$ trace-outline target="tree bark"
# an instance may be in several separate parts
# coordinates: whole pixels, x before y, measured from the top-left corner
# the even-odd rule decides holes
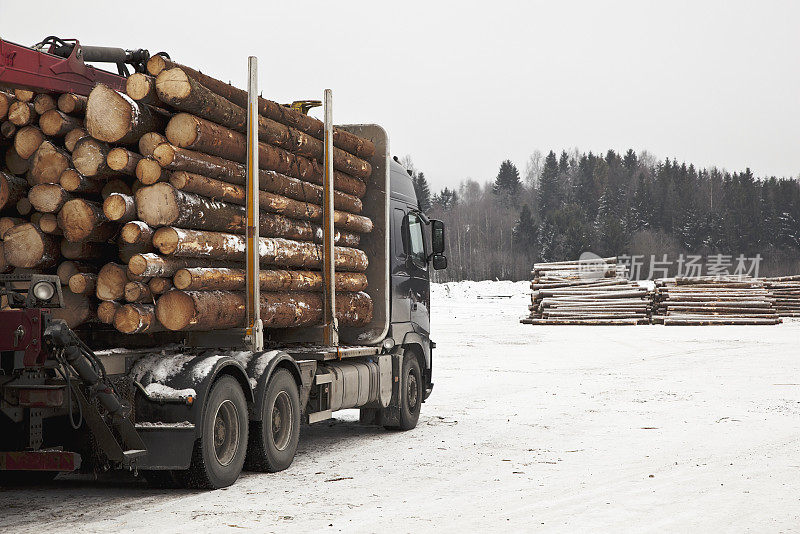
[[[167,257],[152,253],[136,254],[131,258],[128,264],[128,269],[132,275],[143,277],[149,277],[170,278],[180,269],[198,267],[221,267],[230,266],[230,262],[218,261],[214,261],[208,258],[204,259],[189,258]]]
[[[231,328],[242,326],[246,315],[244,293],[225,291],[186,291],[173,290],[161,296],[156,305],[156,314],[161,323],[170,330],[209,330]],[[320,293],[297,292],[293,293],[262,293],[260,301],[261,318],[266,328],[282,328],[301,327],[319,324],[322,319],[322,297]],[[336,313],[341,327],[356,327],[366,325],[372,318],[372,301],[366,293],[342,293],[336,296]]]
[[[103,203],[103,211],[107,219],[114,222],[127,223],[136,220],[136,205],[133,197],[120,193],[113,193],[106,198]]]
[[[11,121],[5,120],[0,125],[0,135],[7,139],[12,139],[15,135],[17,131],[17,127]]]
[[[39,184],[32,187],[28,193],[28,198],[35,209],[43,213],[57,213],[63,206],[68,201],[74,197],[63,189],[59,184],[54,184],[49,183],[45,184]]]
[[[108,240],[115,234],[117,229],[115,225],[109,223],[103,212],[102,207],[99,203],[76,197],[65,204],[58,214],[59,223],[67,240],[73,242],[92,241],[103,242]]]
[[[126,266],[115,263],[107,263],[99,271],[96,284],[96,295],[99,300],[121,300],[124,296],[125,285],[129,280],[127,275]]]
[[[95,293],[98,275],[93,273],[75,273],[69,280],[69,287],[72,292],[76,294],[87,294],[94,295]]]
[[[113,324],[115,315],[117,311],[121,306],[121,304],[115,301],[101,301],[98,306],[97,311],[97,316],[99,321],[106,324]]]
[[[29,160],[21,158],[17,153],[14,147],[10,145],[5,153],[5,163],[8,171],[15,175],[20,176],[24,175],[29,169]]]
[[[40,128],[44,134],[53,137],[63,137],[72,130],[83,126],[83,122],[80,118],[68,115],[56,109],[51,109],[40,116],[39,123]]]
[[[65,135],[64,142],[65,148],[71,153],[73,152],[75,147],[79,140],[83,138],[89,136],[85,129],[81,127],[77,127],[70,131]]]
[[[27,190],[27,184],[25,180],[12,174],[0,170],[0,210],[6,210],[16,205],[18,201],[25,197]]]
[[[248,106],[247,91],[237,88],[185,66],[174,62],[161,56],[152,56],[148,62],[147,69],[151,76],[159,76],[164,70],[178,68],[208,89],[237,105],[243,108]],[[259,114],[285,125],[290,126],[321,140],[324,139],[324,126],[322,122],[303,113],[259,97],[258,102]],[[374,144],[370,141],[335,127],[334,132],[334,145],[361,158],[370,158],[374,153]]]
[[[144,133],[155,131],[163,131],[166,117],[158,110],[147,105],[138,103],[127,96],[99,83],[91,92],[88,99],[86,113],[86,128],[90,135],[96,139],[109,143],[128,144],[136,144]]]
[[[74,193],[87,194],[98,194],[102,187],[102,185],[99,181],[87,178],[74,169],[67,169],[60,175],[59,182],[62,188],[66,191]]]
[[[154,245],[164,254],[188,258],[204,258],[240,262],[245,260],[246,240],[244,236],[217,232],[174,228],[162,228],[157,231],[154,237]],[[261,238],[259,250],[261,265],[268,265],[317,269],[322,267],[321,258],[322,252],[319,246],[312,243],[296,241],[280,238]],[[368,263],[367,255],[362,251],[354,248],[338,246],[334,248],[336,270],[362,272],[366,270]]]
[[[246,270],[237,268],[191,268],[178,270],[173,277],[173,281],[176,288],[182,290],[201,290],[205,291],[218,290],[243,291],[246,287]],[[323,291],[323,280],[322,273],[318,271],[274,270],[261,270],[259,274],[260,288],[265,291]],[[363,273],[337,272],[335,282],[336,291],[351,292],[363,291],[367,286],[367,278]]]
[[[180,190],[239,205],[246,205],[246,188],[222,181],[183,171],[179,171],[172,174],[170,182],[173,186]],[[299,201],[264,191],[259,191],[259,205],[266,210],[297,219],[317,221],[322,221],[322,208],[318,205]],[[359,233],[369,233],[372,229],[372,223],[369,218],[336,210],[334,210],[334,225]]]
[[[124,294],[126,302],[141,302],[143,303],[148,302],[153,303],[153,295],[149,288],[148,284],[138,281],[130,281],[125,286]]]
[[[14,147],[20,157],[24,159],[29,159],[38,149],[44,140],[44,135],[38,127],[34,126],[27,126],[18,130],[14,138]]]
[[[4,236],[4,252],[6,261],[14,267],[27,268],[48,268],[56,266],[59,256],[59,250],[58,239],[43,232],[34,223],[24,223],[7,230]]]
[[[125,334],[149,333],[165,331],[164,327],[159,323],[156,317],[155,308],[154,304],[129,303],[121,306],[116,312],[113,321],[114,327],[119,331]]]
[[[27,176],[29,184],[32,186],[45,183],[58,184],[62,173],[69,167],[70,161],[70,155],[49,141],[44,141],[30,160],[30,168]]]
[[[241,164],[246,163],[247,153],[247,143],[245,135],[233,130],[206,120],[182,113],[177,126],[167,129],[167,138],[173,145],[232,160]],[[324,176],[324,168],[318,161],[292,153],[280,148],[260,142],[258,146],[259,150],[259,169],[272,170],[305,180],[321,184]],[[356,177],[334,170],[334,187],[341,191],[358,196],[363,196],[358,194],[365,186],[363,181]]]
[[[58,109],[64,113],[77,115],[81,116],[85,113],[88,100],[86,96],[67,93],[63,93],[58,99],[57,103]]]
[[[18,127],[22,127],[35,124],[38,118],[38,114],[36,112],[32,103],[28,102],[23,102],[18,100],[12,103],[8,112],[8,120]]]
[[[142,156],[127,150],[121,147],[117,147],[110,150],[106,159],[108,167],[113,170],[129,176],[136,176],[136,168],[137,164],[142,158]]]

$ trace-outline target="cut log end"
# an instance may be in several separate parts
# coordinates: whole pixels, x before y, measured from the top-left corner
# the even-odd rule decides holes
[[[187,113],[179,113],[172,118],[169,122],[166,129],[166,137],[171,143],[179,147],[191,147],[197,139],[199,122],[197,118]]]
[[[169,291],[160,297],[157,304],[157,316],[160,322],[169,330],[178,331],[186,328],[195,314],[195,306],[192,297],[187,293],[180,291]]]
[[[151,185],[162,180],[164,175],[164,171],[158,161],[150,158],[143,158],[137,163],[135,172],[137,179],[146,185]]]
[[[89,97],[86,113],[86,125],[88,133],[97,140],[108,142],[116,142],[125,137],[130,130],[133,116],[130,102],[125,96],[106,86],[100,84],[93,89]]]
[[[102,175],[106,165],[106,160],[109,150],[108,145],[91,137],[87,136],[79,140],[74,147],[72,154],[72,161],[76,170],[87,177],[93,177]]]
[[[111,324],[114,322],[114,318],[117,311],[121,306],[118,302],[114,301],[102,301],[98,306],[97,313],[98,319],[103,323],[107,324]]]
[[[65,93],[60,96],[57,103],[58,109],[67,114],[77,114],[85,112],[87,101],[87,97],[69,93]]]
[[[147,157],[152,157],[155,149],[160,145],[167,142],[166,137],[159,133],[155,132],[150,132],[144,134],[140,139],[138,144],[140,155]]]
[[[23,268],[50,267],[55,265],[58,258],[58,244],[55,238],[42,232],[34,223],[25,223],[13,227],[4,234],[4,251],[6,261],[13,266]]]
[[[96,289],[96,295],[99,300],[121,300],[124,296],[125,286],[129,280],[124,266],[114,263],[110,263],[103,266],[98,274]]]
[[[141,221],[132,221],[125,224],[122,228],[120,235],[122,242],[129,244],[137,244],[146,242],[152,238],[153,230],[145,223]]]
[[[177,231],[171,227],[163,227],[156,230],[153,236],[153,245],[163,254],[172,254],[177,250],[179,242],[179,237]]]
[[[66,134],[64,140],[65,147],[69,152],[73,152],[78,141],[84,137],[88,136],[86,130],[81,127],[73,129]]]
[[[132,196],[121,193],[112,193],[103,201],[103,211],[106,217],[111,221],[116,221],[129,222],[135,217],[135,204]]]
[[[27,126],[19,130],[15,136],[14,141],[14,147],[21,158],[26,159],[30,158],[38,149],[44,140],[44,135],[38,127],[32,126]]]

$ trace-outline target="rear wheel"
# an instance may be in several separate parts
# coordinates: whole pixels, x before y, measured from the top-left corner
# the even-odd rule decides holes
[[[242,471],[247,450],[248,434],[248,414],[246,400],[240,385],[232,376],[221,376],[211,389],[203,416],[201,438],[196,442],[190,467],[186,475],[177,473],[178,478],[191,487],[213,489],[225,487],[234,483]]]
[[[287,369],[277,369],[270,379],[266,389],[261,420],[253,423],[248,454],[247,469],[266,472],[276,472],[286,469],[291,465],[298,446],[300,425],[300,407],[298,387],[292,374]]]

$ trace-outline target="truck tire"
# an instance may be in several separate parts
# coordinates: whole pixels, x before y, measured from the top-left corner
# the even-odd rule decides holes
[[[247,451],[249,418],[246,399],[239,383],[231,376],[223,375],[215,382],[210,391],[202,418],[201,437],[196,441],[189,470],[185,473],[176,473],[176,477],[189,487],[209,489],[216,489],[228,486],[234,483],[242,471]]]
[[[299,439],[301,413],[298,388],[293,376],[288,370],[279,368],[272,375],[266,389],[261,421],[253,422],[247,459],[247,468],[254,471],[267,472],[277,472],[288,468],[294,459]]]
[[[423,384],[421,371],[418,359],[413,351],[406,351],[403,358],[403,363],[400,382],[399,417],[399,424],[386,427],[404,431],[410,430],[416,427],[420,415],[423,393]]]

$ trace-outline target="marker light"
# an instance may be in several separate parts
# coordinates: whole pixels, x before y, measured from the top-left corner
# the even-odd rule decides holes
[[[51,283],[44,281],[40,281],[34,285],[33,289],[33,293],[36,298],[43,301],[48,301],[54,296],[55,292],[55,287]]]

